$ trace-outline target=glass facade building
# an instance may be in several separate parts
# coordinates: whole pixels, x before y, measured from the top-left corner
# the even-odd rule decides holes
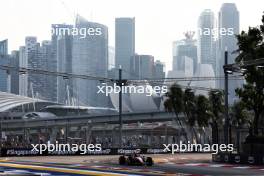
[[[224,3],[221,8],[219,14],[219,18],[218,23],[219,30],[222,28],[228,29],[228,28],[233,30],[233,35],[219,35],[218,39],[217,52],[218,50],[217,57],[217,75],[215,76],[224,76],[224,72],[223,68],[224,62],[224,54],[226,48],[229,54],[228,58],[228,62],[229,64],[234,63],[237,54],[232,53],[238,48],[237,44],[237,40],[235,36],[237,34],[239,34],[239,12],[237,9],[236,5],[233,3]],[[233,103],[236,98],[235,94],[235,90],[236,88],[241,86],[243,82],[244,81],[238,80],[233,80],[229,81],[229,103]],[[217,82],[217,87],[221,89],[224,89],[224,81],[225,80],[221,79]]]
[[[119,66],[122,66],[122,68],[125,72],[124,71],[123,77],[126,79],[130,77],[131,76],[130,72],[132,72],[130,58],[135,55],[135,18],[116,18],[115,23],[115,64],[116,68],[119,68]]]
[[[213,47],[214,47],[215,27],[214,24],[215,23],[214,14],[210,9],[205,9],[201,14],[198,21],[198,47],[197,51],[198,55],[198,59],[199,63],[204,64],[211,64],[214,70],[215,70],[216,60],[213,53],[214,51]]]
[[[108,64],[108,28],[104,25],[94,22],[90,22],[83,18],[77,15],[76,20],[75,28],[79,30],[85,28],[88,30],[89,28],[96,29],[100,29],[101,33],[100,35],[88,35],[84,38],[81,34],[73,36],[72,53],[72,70],[74,74],[87,75],[98,77],[102,77],[107,78]],[[78,105],[95,106],[108,107],[108,97],[101,93],[98,94],[98,86],[104,84],[98,80],[74,79],[73,84],[73,93]]]

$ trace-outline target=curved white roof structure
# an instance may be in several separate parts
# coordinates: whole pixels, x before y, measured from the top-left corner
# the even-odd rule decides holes
[[[159,102],[158,105],[155,101],[156,98],[161,99],[153,90],[151,86],[147,83],[144,85],[140,85],[142,86],[150,92],[152,92],[152,94],[151,96],[146,93],[133,93],[135,92],[130,93],[122,94],[122,104],[123,112],[135,112],[154,111],[159,111]],[[114,107],[118,110],[119,106],[119,94],[117,93],[113,93],[113,91],[110,95],[111,100]],[[137,86],[135,89],[139,89]]]
[[[53,104],[55,103],[49,102],[44,100],[36,99],[31,98],[17,95],[4,92],[0,92],[0,112],[2,112],[9,111],[18,107],[21,107],[21,109],[23,105],[35,104],[43,103],[47,104],[48,103]]]

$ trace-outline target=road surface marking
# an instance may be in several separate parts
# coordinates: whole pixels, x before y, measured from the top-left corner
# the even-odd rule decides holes
[[[124,176],[128,174],[117,173],[113,173],[100,171],[82,170],[72,169],[67,168],[63,168],[49,167],[45,166],[27,165],[20,164],[6,163],[0,163],[0,166],[6,167],[10,167],[24,169],[43,170],[48,171],[59,172],[75,174],[91,175],[96,176],[102,176],[100,175],[109,176]],[[136,175],[135,173],[134,175]]]
[[[234,167],[232,168],[239,169],[248,169],[252,167],[246,166],[237,166],[239,167]]]

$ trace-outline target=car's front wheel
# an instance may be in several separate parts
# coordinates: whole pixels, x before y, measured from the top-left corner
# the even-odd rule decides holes
[[[151,157],[147,157],[146,162],[147,167],[148,166],[152,166],[153,164],[153,159]]]
[[[119,164],[121,165],[125,165],[126,163],[126,158],[124,156],[120,156],[119,159]]]

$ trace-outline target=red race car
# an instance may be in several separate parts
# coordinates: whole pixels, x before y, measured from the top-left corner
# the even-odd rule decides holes
[[[128,155],[123,155],[119,157],[119,164],[122,165],[127,165],[144,166],[152,166],[154,163],[152,158],[150,157],[141,156],[138,154],[130,154]]]

